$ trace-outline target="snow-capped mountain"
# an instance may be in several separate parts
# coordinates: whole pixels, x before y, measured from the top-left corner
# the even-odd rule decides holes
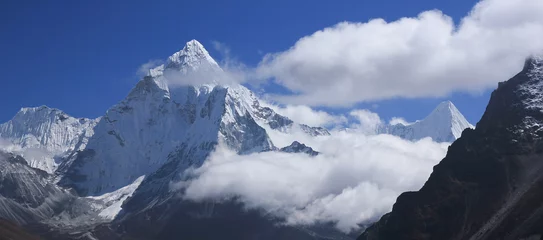
[[[170,56],[165,64],[153,69],[133,88],[125,99],[108,110],[95,126],[93,136],[89,138],[86,148],[74,155],[66,161],[67,168],[63,169],[62,185],[72,187],[82,195],[99,195],[113,191],[133,183],[138,178],[143,177],[156,176],[155,172],[168,172],[168,176],[174,173],[179,174],[190,166],[200,166],[219,141],[240,154],[274,150],[275,147],[262,126],[267,125],[274,129],[287,132],[294,124],[291,120],[261,106],[258,99],[252,92],[242,85],[220,85],[222,70],[198,41],[192,40],[180,51]],[[210,77],[201,81],[206,84],[187,85],[179,79],[197,72],[199,77]],[[299,125],[310,135],[329,134],[325,129]],[[170,168],[160,170],[167,163]],[[150,179],[141,184],[149,183]]]
[[[82,118],[73,118],[60,110],[41,106],[42,107],[23,108],[9,121],[0,125],[0,138],[13,144],[12,151],[15,151],[26,159],[31,167],[37,168],[50,173],[54,172],[60,164],[60,159],[77,150],[84,149],[89,137],[93,135],[93,129],[97,120]]]
[[[467,128],[474,128],[474,126],[469,123],[451,101],[444,101],[437,106],[427,117],[422,120],[417,121],[413,123],[399,123],[392,125],[383,126],[377,132],[395,135],[408,140],[418,140],[427,137],[431,137],[434,141],[441,142],[452,142],[459,138],[463,130]]]
[[[258,98],[249,89],[237,84],[222,84],[223,71],[199,42],[192,40],[183,49],[169,57],[165,64],[150,70],[148,75],[138,82],[125,99],[107,110],[104,116],[94,120],[82,118],[76,119],[59,110],[46,107],[23,108],[9,121],[0,125],[0,145],[6,153],[2,160],[1,180],[5,186],[14,186],[10,189],[4,187],[0,216],[19,223],[38,222],[71,228],[113,220],[122,211],[125,217],[160,205],[157,201],[165,202],[175,194],[169,191],[169,183],[181,177],[184,169],[201,165],[217,144],[221,143],[240,154],[277,150],[263,127],[283,132],[298,128],[313,136],[329,134],[327,130],[296,123],[266,107],[262,107]],[[182,77],[200,77],[198,84],[183,82]],[[78,195],[65,191],[64,187],[74,188]],[[18,202],[20,198],[32,198],[32,202]],[[13,199],[8,192],[14,192]],[[17,162],[11,159],[24,159]]]

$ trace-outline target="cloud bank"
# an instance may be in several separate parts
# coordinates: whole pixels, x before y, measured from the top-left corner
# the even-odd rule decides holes
[[[482,0],[465,16],[457,27],[450,17],[437,10],[424,12],[413,18],[403,18],[393,22],[377,19],[364,23],[344,22],[299,39],[294,46],[286,51],[267,55],[261,62],[256,70],[256,74],[259,78],[272,79],[297,94],[272,96],[278,101],[290,104],[304,104],[316,106],[345,106],[364,101],[372,101],[395,98],[442,97],[454,91],[477,92],[495,87],[497,82],[506,80],[522,69],[525,57],[543,50],[543,0]]]
[[[312,109],[311,107],[303,105],[293,105],[279,106],[263,102],[261,104],[265,106],[269,107],[279,114],[287,117],[295,122],[312,126],[332,126],[348,122],[347,117],[342,115],[335,115],[328,113],[324,111]]]
[[[361,134],[345,132],[335,132],[330,136],[307,138],[305,143],[322,153],[314,158],[304,154],[290,154],[278,152],[269,152],[240,156],[223,147],[219,147],[201,167],[187,172],[193,179],[188,181],[174,184],[176,190],[184,188],[184,198],[192,201],[232,199],[235,195],[246,207],[262,209],[283,219],[286,224],[299,225],[306,225],[323,222],[333,222],[339,230],[346,232],[359,228],[359,224],[372,222],[390,210],[398,195],[405,191],[419,189],[430,175],[432,168],[446,153],[447,144],[439,144],[427,139],[412,143],[390,135],[365,136]],[[275,135],[271,138],[275,142],[283,135]]]

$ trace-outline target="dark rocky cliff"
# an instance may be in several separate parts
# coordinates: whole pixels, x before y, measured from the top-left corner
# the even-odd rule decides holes
[[[466,129],[460,138],[451,145],[446,156],[434,169],[426,184],[417,192],[407,192],[398,197],[392,211],[364,232],[358,240],[445,239],[468,239],[472,240],[487,239],[542,239],[543,233],[543,58],[533,57],[527,60],[523,70],[511,79],[498,85],[498,89],[493,92],[485,113],[475,129]]]

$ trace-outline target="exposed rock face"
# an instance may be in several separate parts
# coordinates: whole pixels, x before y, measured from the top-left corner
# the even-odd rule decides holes
[[[297,141],[294,141],[291,145],[281,148],[280,151],[290,153],[303,153],[307,154],[311,156],[316,156],[320,153],[319,152],[312,150],[314,149],[310,147]]]
[[[523,70],[509,81],[500,83],[498,89],[494,91],[483,117],[474,129],[465,129],[460,138],[451,145],[445,158],[437,165],[425,185],[417,192],[406,192],[399,197],[392,211],[371,227],[359,237],[360,240],[433,239],[468,239],[472,240],[489,239],[539,239],[543,234],[543,75],[543,61],[541,57],[533,57],[527,61]]]
[[[47,178],[48,174],[41,170],[32,168],[28,166],[26,160],[22,157],[0,151],[0,215],[1,217],[17,224],[24,224],[39,221],[50,218],[56,214],[63,210],[64,205],[67,205],[75,199],[60,189]]]

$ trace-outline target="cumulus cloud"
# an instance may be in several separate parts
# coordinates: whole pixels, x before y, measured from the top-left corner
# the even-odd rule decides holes
[[[279,114],[287,117],[295,122],[312,126],[334,126],[334,125],[346,123],[348,120],[345,116],[341,115],[334,115],[324,111],[312,109],[311,107],[303,105],[293,105],[279,106],[271,104],[263,103],[265,106],[269,107]]]
[[[140,76],[140,78],[148,75],[150,70],[162,64],[163,61],[159,60],[151,60],[146,63],[145,63],[140,66],[139,67],[136,73],[139,78]]]
[[[387,22],[382,19],[375,19],[365,23],[343,22],[300,39],[289,49],[283,52],[266,55],[255,71],[259,78],[274,79],[279,84],[296,93],[292,95],[275,95],[275,100],[290,104],[326,105],[330,106],[347,105],[363,101],[370,101],[394,98],[441,97],[454,91],[479,92],[488,88],[494,88],[497,82],[506,80],[521,69],[526,57],[543,49],[543,5],[542,0],[482,0],[465,16],[457,27],[450,17],[437,10],[423,12],[413,18],[403,18],[393,22]]]
[[[377,133],[378,128],[383,125],[383,123],[380,118],[379,115],[366,109],[361,109],[359,110],[354,110],[350,112],[350,115],[356,118],[358,122],[358,124],[354,124],[350,127],[352,127],[359,130],[364,133],[369,134],[373,134]]]
[[[400,117],[393,117],[389,122],[390,125],[396,125],[400,124],[406,126],[412,124],[408,122],[404,119]]]
[[[266,152],[241,156],[223,147],[219,147],[200,168],[190,170],[186,173],[191,176],[191,180],[174,184],[176,190],[184,188],[184,198],[192,201],[237,199],[249,208],[263,209],[283,219],[285,224],[300,225],[307,225],[324,222],[333,222],[339,230],[348,232],[358,228],[360,224],[372,222],[390,210],[397,196],[404,191],[419,189],[428,177],[434,165],[445,155],[447,144],[439,144],[426,139],[416,142],[405,141],[397,137],[386,135],[366,136],[362,134],[338,131],[329,136],[305,139],[305,143],[322,153],[314,158],[304,154],[290,154],[278,152]],[[275,135],[272,139],[274,142],[283,135]]]
[[[0,137],[0,150],[8,152],[12,152],[21,151],[21,148],[18,146],[12,143],[10,140]]]

